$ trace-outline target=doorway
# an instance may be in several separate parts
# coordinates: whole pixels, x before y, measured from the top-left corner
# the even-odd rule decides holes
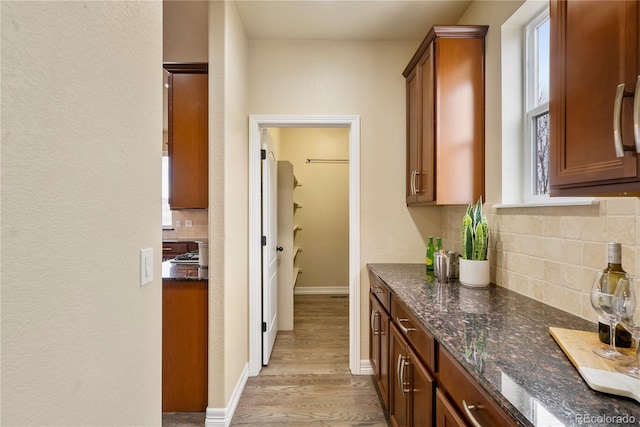
[[[320,128],[324,127],[349,129],[349,287],[349,364],[351,373],[357,375],[361,373],[360,360],[360,192],[360,116],[280,116],[250,115],[249,132],[249,239],[253,244],[249,244],[249,376],[258,376],[262,367],[262,279],[261,256],[260,167],[261,129],[266,128],[300,128],[309,127]]]

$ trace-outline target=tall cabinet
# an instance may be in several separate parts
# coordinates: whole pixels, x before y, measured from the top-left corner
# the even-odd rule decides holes
[[[640,106],[640,7],[638,1],[615,1],[597,2],[553,0],[550,4],[550,148],[550,195],[555,196],[640,194]]]
[[[300,272],[300,262],[298,255],[302,249],[296,240],[297,231],[303,227],[297,222],[296,213],[301,207],[294,197],[296,187],[300,185],[293,172],[293,165],[287,161],[278,161],[278,246],[283,249],[279,252],[278,275],[278,330],[293,330],[293,307],[294,303],[293,298],[296,280]]]
[[[484,39],[489,26],[433,26],[403,72],[406,82],[406,136],[407,140],[406,205],[433,205],[468,204],[484,194],[485,77]]]

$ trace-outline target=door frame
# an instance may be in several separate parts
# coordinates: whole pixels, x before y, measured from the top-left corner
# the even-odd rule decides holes
[[[262,320],[261,281],[262,277],[261,254],[260,149],[260,130],[265,127],[288,128],[320,127],[349,128],[349,364],[351,373],[355,375],[361,374],[360,351],[360,182],[360,116],[355,115],[337,116],[275,115],[249,115],[249,122],[249,331],[249,376],[257,376],[262,368]]]

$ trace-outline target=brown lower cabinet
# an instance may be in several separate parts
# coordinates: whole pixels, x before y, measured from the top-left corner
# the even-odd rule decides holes
[[[371,286],[370,301],[371,307],[370,338],[373,342],[370,348],[370,358],[377,385],[391,422],[392,426],[462,426],[479,424],[485,426],[517,426],[515,422],[417,319],[379,277],[370,271],[369,275]],[[388,339],[380,337],[381,325],[385,325],[384,319],[388,319],[387,330]],[[388,372],[386,380],[379,372]],[[388,349],[381,348],[387,343]]]
[[[379,391],[385,405],[388,406],[389,362],[389,328],[390,320],[387,313],[373,292],[370,292],[370,323],[371,327],[370,332],[370,360]]]
[[[391,400],[389,410],[390,421],[393,426],[426,426],[433,425],[433,402],[435,382],[423,364],[394,324],[391,324],[391,348],[390,352],[393,369],[390,376],[391,380],[389,389]]]
[[[208,333],[207,319],[208,313],[208,280],[181,281],[164,279],[163,283],[162,370],[162,412],[203,412],[207,405],[208,378],[207,359]]]
[[[451,403],[439,388],[436,388],[436,424],[435,422],[436,427],[465,427],[466,423],[464,421],[458,414],[456,410]]]

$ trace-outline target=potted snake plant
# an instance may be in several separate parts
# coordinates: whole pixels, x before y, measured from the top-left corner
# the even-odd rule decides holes
[[[462,229],[462,246],[460,264],[459,280],[462,285],[473,287],[485,287],[489,285],[489,262],[487,256],[488,252],[489,232],[488,223],[486,217],[482,211],[482,198],[481,196],[475,204],[470,203],[463,218]]]

